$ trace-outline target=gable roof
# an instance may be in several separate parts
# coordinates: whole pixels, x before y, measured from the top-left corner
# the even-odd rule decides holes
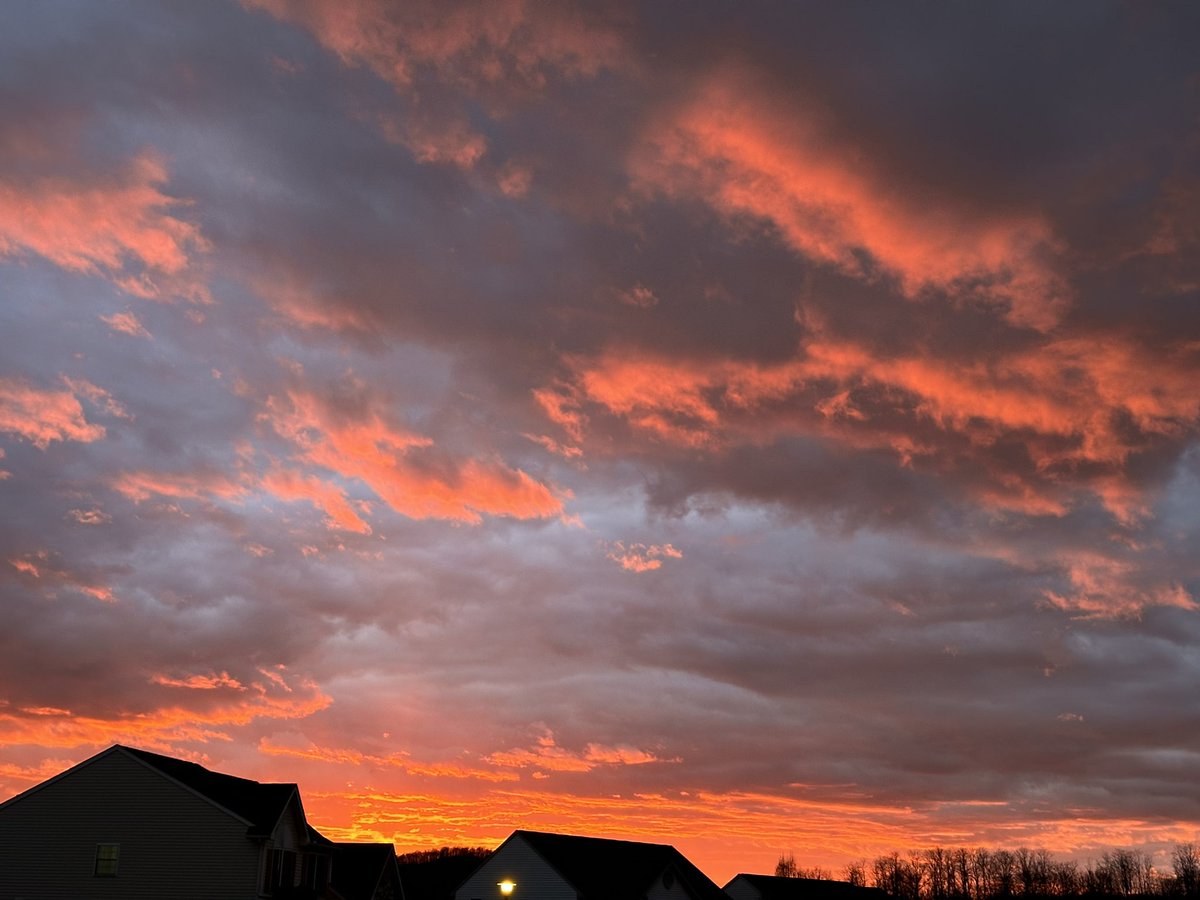
[[[386,878],[389,868],[396,874],[396,855],[394,845],[387,843],[354,843],[330,842],[333,854],[330,884],[342,897],[367,900],[374,897],[380,885]],[[393,876],[399,882],[398,873]]]
[[[736,880],[741,879],[753,886],[758,892],[762,900],[883,900],[887,893],[879,888],[860,886],[838,880],[773,876],[741,873],[737,875],[724,887],[726,891]]]
[[[576,889],[580,900],[643,900],[648,889],[668,868],[695,900],[729,900],[717,886],[673,846],[530,831],[516,831],[510,839],[520,837],[546,862]]]
[[[456,888],[481,867],[486,858],[471,854],[454,854],[419,862],[399,862],[399,875],[403,888],[405,900],[454,900]]]
[[[270,836],[294,796],[300,804],[298,786],[294,783],[264,783],[211,771],[198,764],[135,748],[116,745],[108,752],[120,750],[246,822],[249,836]]]

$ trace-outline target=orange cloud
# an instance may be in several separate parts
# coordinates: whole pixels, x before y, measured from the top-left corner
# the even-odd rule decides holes
[[[9,378],[0,378],[0,430],[18,435],[28,440],[40,449],[46,449],[51,442],[72,440],[87,443],[103,438],[106,432],[103,426],[87,422],[81,403],[75,393],[68,391],[40,390],[22,381]]]
[[[110,588],[100,584],[90,577],[69,571],[57,563],[55,555],[46,550],[40,550],[9,559],[9,564],[19,572],[41,582],[45,593],[52,597],[57,596],[58,587],[67,587],[104,602],[115,602],[116,599]]]
[[[259,750],[268,755],[296,758],[332,764],[400,769],[410,775],[424,777],[460,779],[473,779],[491,782],[517,781],[519,776],[514,773],[468,767],[453,763],[439,763],[427,764],[414,761],[406,753],[398,753],[381,756],[364,753],[357,750],[321,747],[311,743],[302,748],[282,746],[264,738],[259,743]]]
[[[202,675],[193,675],[181,678],[160,674],[154,674],[150,679],[152,683],[164,686],[185,688],[195,690],[214,690],[220,688],[227,688],[239,691],[245,691],[245,686],[239,681],[224,671],[218,674]]]
[[[457,88],[495,90],[498,85],[510,82],[525,89],[543,87],[550,73],[562,74],[570,78],[591,77],[624,58],[621,39],[613,29],[566,5],[533,4],[522,0],[479,0],[450,6],[429,2],[395,4],[377,0],[346,0],[335,5],[312,0],[243,0],[245,5],[302,25],[347,65],[366,68],[391,85],[401,96],[413,96],[413,84],[421,72],[432,72]],[[407,147],[419,162],[453,164],[465,169],[473,168],[487,151],[487,140],[458,112],[415,104],[401,116],[379,115],[379,123],[386,138]],[[516,196],[528,189],[528,174],[513,176],[511,170],[500,174],[500,189]]]
[[[135,158],[123,176],[86,182],[55,178],[44,178],[22,183],[0,180],[0,255],[36,254],[65,269],[87,275],[104,275],[126,292],[143,297],[163,299],[174,294],[202,301],[208,294],[190,269],[190,254],[209,249],[197,227],[171,214],[182,202],[163,193],[159,187],[168,180],[165,165],[149,152]]]
[[[1065,568],[1073,590],[1068,595],[1046,590],[1045,597],[1053,606],[1079,614],[1084,618],[1127,616],[1136,617],[1147,607],[1174,607],[1190,610],[1200,609],[1200,605],[1182,584],[1151,576],[1149,584],[1142,584],[1146,574],[1133,562],[1118,559],[1095,552],[1081,551],[1065,555],[1060,561]]]
[[[259,486],[278,498],[288,501],[306,500],[326,513],[326,525],[331,529],[340,529],[363,534],[372,534],[372,529],[356,512],[344,493],[338,488],[314,476],[308,476],[277,468],[264,475]]]
[[[1047,331],[1056,324],[1067,301],[1066,287],[1047,262],[1057,245],[1047,223],[1036,212],[990,214],[955,198],[911,185],[900,185],[856,148],[839,145],[811,112],[778,106],[770,89],[743,71],[727,68],[708,82],[663,124],[656,125],[630,163],[635,182],[643,191],[698,197],[726,216],[768,222],[795,251],[859,277],[873,277],[860,258],[863,251],[912,298],[930,289],[1006,304],[1012,323]]]
[[[638,573],[660,569],[664,558],[682,559],[683,554],[669,543],[662,545],[635,543],[627,546],[621,541],[614,541],[609,546],[607,558],[616,562],[625,570]]]
[[[394,510],[413,519],[438,518],[478,524],[485,514],[527,519],[562,515],[562,503],[554,491],[519,470],[513,470],[500,463],[486,463],[472,459],[423,465],[409,458],[414,449],[431,447],[432,441],[389,425],[378,411],[371,410],[357,418],[348,418],[309,393],[291,392],[286,399],[270,398],[264,416],[279,434],[294,442],[302,459],[347,479],[357,479],[368,486]]]
[[[205,707],[195,706],[167,705],[144,711],[122,713],[106,718],[75,714],[65,710],[33,715],[19,711],[15,713],[0,708],[0,743],[59,748],[92,747],[116,743],[126,743],[170,752],[175,744],[192,741],[227,740],[229,727],[245,725],[257,719],[296,719],[306,717],[327,707],[332,701],[313,681],[305,680],[277,683],[269,680],[252,682],[232,699]],[[214,695],[204,690],[206,698]]]
[[[976,361],[948,360],[918,353],[881,354],[866,345],[829,335],[814,321],[791,359],[768,365],[733,359],[676,359],[657,357],[634,348],[611,348],[594,358],[567,358],[573,376],[568,381],[540,391],[539,401],[550,419],[581,432],[589,407],[600,407],[653,437],[686,446],[716,448],[769,438],[772,433],[818,434],[854,448],[891,448],[907,465],[916,454],[944,464],[966,455],[982,465],[987,482],[976,489],[976,499],[988,505],[1036,515],[1063,515],[1072,489],[1088,490],[1125,526],[1147,513],[1146,500],[1124,475],[1125,465],[1149,441],[1180,435],[1200,422],[1200,396],[1193,388],[1200,369],[1200,352],[1190,347],[1154,354],[1120,337],[1044,339],[1025,349]],[[1008,470],[988,453],[1004,436],[1019,435],[1035,468],[1031,474]],[[964,440],[930,443],[927,425]],[[885,417],[869,410],[871,398],[889,397]]]
[[[583,456],[583,450],[576,446],[562,443],[546,435],[536,435],[527,433],[522,436],[541,446],[549,452],[567,459],[577,459]]]
[[[497,766],[522,769],[533,768],[535,777],[542,772],[588,772],[600,765],[639,765],[654,762],[679,762],[679,758],[667,760],[662,759],[649,752],[629,747],[613,747],[597,744],[589,744],[583,754],[573,753],[558,745],[552,732],[545,730],[538,738],[534,747],[495,752],[485,757],[486,761]]]
[[[347,65],[364,66],[399,90],[407,90],[421,67],[432,67],[448,80],[458,83],[491,83],[512,76],[539,87],[550,70],[574,77],[590,77],[624,57],[619,34],[568,6],[550,7],[519,0],[477,0],[445,7],[429,0],[398,5],[379,0],[349,0],[333,5],[315,0],[243,0],[245,5],[265,10],[275,17],[300,23]]]

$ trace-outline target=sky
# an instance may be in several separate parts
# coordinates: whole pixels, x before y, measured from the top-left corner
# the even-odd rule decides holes
[[[1183,3],[826,3],[281,0],[200,3],[19,1],[0,6],[0,800],[118,742],[170,754],[248,778],[299,782],[309,821],[332,839],[394,841],[399,850],[498,843],[517,827],[672,843],[720,883],[739,871],[770,872],[782,852],[824,868],[928,846],[1038,847],[1085,861],[1114,846],[1146,849],[1164,867],[1173,843],[1200,839],[1200,64],[1200,7]]]

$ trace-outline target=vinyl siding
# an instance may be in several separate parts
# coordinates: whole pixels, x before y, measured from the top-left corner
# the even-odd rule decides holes
[[[517,886],[508,900],[576,900],[576,890],[560,876],[519,836],[514,836],[497,850],[487,862],[456,891],[454,900],[505,900],[500,893],[498,883],[506,879],[512,880]]]
[[[116,749],[0,809],[0,900],[164,900],[255,900],[261,869],[260,847],[246,837],[246,824]],[[117,877],[94,877],[93,869],[97,843],[120,844],[119,867]]]

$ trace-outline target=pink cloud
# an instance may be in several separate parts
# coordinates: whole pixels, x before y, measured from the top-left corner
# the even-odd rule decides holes
[[[135,314],[128,311],[105,316],[103,315],[99,317],[115,331],[135,337],[151,338],[150,334]]]
[[[326,514],[326,523],[329,528],[350,531],[362,534],[372,534],[372,529],[357,513],[341,489],[316,477],[276,468],[266,474],[259,483],[261,488],[281,499],[288,501],[304,500],[310,502]]]
[[[610,545],[606,557],[617,563],[625,570],[637,573],[658,570],[662,565],[664,559],[682,559],[684,554],[669,543],[661,545],[636,543],[627,545],[621,541],[614,541]]]
[[[191,254],[205,251],[209,246],[196,226],[171,214],[182,202],[162,192],[160,186],[168,180],[165,165],[149,152],[136,158],[122,176],[84,180],[45,178],[24,182],[0,181],[0,255],[36,254],[67,270],[88,275],[104,275],[123,290],[136,296],[163,299],[176,295],[195,300],[208,298],[203,285],[191,270]]]
[[[1053,606],[1075,613],[1084,618],[1115,617],[1137,617],[1147,607],[1174,607],[1187,610],[1200,610],[1200,604],[1182,584],[1147,573],[1133,561],[1115,558],[1096,551],[1077,551],[1062,555],[1059,563],[1064,566],[1071,585],[1071,591],[1067,593],[1045,591],[1045,598]]]
[[[96,507],[91,509],[72,509],[67,513],[68,517],[79,524],[90,525],[100,525],[109,523],[112,517]]]
[[[241,498],[246,492],[246,487],[218,472],[174,473],[136,471],[119,474],[111,483],[112,488],[134,502],[142,502],[155,495],[183,499],[195,499],[213,497],[227,500]]]
[[[0,430],[18,435],[28,440],[37,447],[44,450],[54,441],[74,441],[89,443],[103,438],[106,432],[103,426],[88,422],[76,393],[69,391],[42,390],[16,379],[0,378]]]
[[[861,150],[836,140],[817,116],[801,108],[780,106],[770,89],[745,71],[726,67],[646,134],[644,144],[630,160],[635,183],[645,192],[699,198],[727,217],[768,222],[788,245],[804,255],[862,278],[873,277],[858,255],[864,250],[883,271],[896,278],[906,296],[915,297],[930,289],[991,303],[1002,302],[1012,323],[1045,331],[1056,325],[1068,300],[1066,285],[1049,263],[1058,246],[1049,225],[1037,212],[990,212],[925,186],[897,183],[878,160],[870,160]]]
[[[526,519],[559,516],[564,512],[559,494],[519,470],[513,470],[499,462],[443,460],[436,465],[422,465],[409,458],[413,450],[432,447],[432,440],[389,424],[380,412],[373,409],[358,417],[348,418],[312,394],[292,392],[285,398],[270,398],[264,416],[278,433],[293,442],[302,461],[324,468],[343,478],[361,480],[395,511],[414,519],[439,518],[478,524],[484,514]]]
[[[67,588],[107,603],[116,602],[116,598],[110,588],[97,582],[95,578],[89,575],[70,571],[58,561],[57,555],[47,550],[38,550],[8,560],[9,564],[19,572],[41,583],[44,595],[57,598],[59,589]]]

